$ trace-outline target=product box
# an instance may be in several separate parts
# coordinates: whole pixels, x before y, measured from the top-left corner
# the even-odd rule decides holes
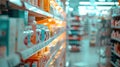
[[[36,38],[37,44],[41,42],[41,30],[39,25],[36,25]]]
[[[38,0],[38,7],[43,10],[44,8],[44,0]]]
[[[16,18],[16,27],[14,27],[16,30],[16,35],[15,33],[16,38],[14,39],[16,39],[16,43],[15,48],[17,53],[18,52],[23,50],[27,47],[24,45],[24,41],[23,37],[24,39],[24,34],[25,24],[26,24],[24,19],[25,13],[26,11],[14,9],[9,9],[9,18],[10,16],[12,20],[10,20],[12,24],[13,22],[12,21],[14,17],[14,23]],[[12,35],[12,37],[13,37],[13,36]],[[13,49],[13,48],[12,47],[12,49]]]
[[[9,33],[8,35],[9,30],[8,32],[9,26],[8,27],[9,23],[9,19],[7,15],[0,15],[0,57],[5,57],[9,55],[8,48],[8,44],[9,46],[8,41],[8,37]]]
[[[31,38],[33,34],[32,26],[25,26],[25,29],[23,33],[23,42],[24,44],[22,45],[26,46],[26,48],[32,47],[33,45],[31,41]]]
[[[8,49],[9,53],[10,55],[11,53],[11,55],[15,53],[16,51],[16,30],[17,32],[16,27],[17,27],[16,24],[17,26],[17,21],[18,21],[16,17],[14,15],[13,17],[9,17],[9,36],[8,34],[9,37],[8,38],[9,42],[8,40],[9,46],[8,45],[9,51]]]

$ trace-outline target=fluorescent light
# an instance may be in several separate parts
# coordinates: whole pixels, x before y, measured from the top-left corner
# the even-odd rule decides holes
[[[67,2],[65,2],[66,5],[70,5],[69,4],[68,0]]]
[[[79,2],[80,5],[86,5],[90,4],[90,2]]]
[[[105,2],[105,0],[98,0],[101,2]]]
[[[118,5],[120,3],[116,2],[115,3],[113,2],[95,2],[96,5],[114,5],[114,4]],[[92,3],[88,2],[79,2],[80,5],[90,5]]]
[[[69,8],[69,11],[73,11],[73,8]]]
[[[95,2],[96,5],[112,5],[117,4],[118,5],[120,3],[116,2],[115,3],[113,2]]]

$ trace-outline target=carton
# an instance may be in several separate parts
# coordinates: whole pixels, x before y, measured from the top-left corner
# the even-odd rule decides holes
[[[1,56],[0,54],[1,57],[5,57],[9,55],[8,44],[9,46],[8,41],[8,31],[9,27],[8,29],[9,22],[8,17],[7,15],[0,15],[0,47],[1,51],[0,52]]]
[[[11,23],[15,23],[14,24],[14,27],[12,27],[16,29],[17,30],[12,32],[16,33],[15,36],[16,38],[14,39],[16,39],[15,44],[16,42],[15,48],[16,52],[18,52],[23,50],[27,47],[24,45],[24,33],[25,23],[26,25],[25,21],[24,16],[25,18],[25,13],[26,11],[14,9],[9,9],[9,17],[12,17],[10,19]],[[15,46],[12,46],[12,49],[15,49],[13,47]],[[14,36],[9,36],[13,38]],[[16,22],[16,26],[15,28],[15,24]],[[14,22],[13,21],[14,19]],[[12,25],[13,25],[13,24],[12,24]]]

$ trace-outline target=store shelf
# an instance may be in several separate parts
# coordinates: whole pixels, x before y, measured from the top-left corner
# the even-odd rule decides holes
[[[17,54],[11,54],[8,58],[7,56],[7,61],[9,65],[9,67],[14,67],[20,63],[21,63],[20,56]]]
[[[8,0],[9,2],[18,6],[22,6],[22,4],[21,0]]]
[[[120,55],[113,50],[111,50],[113,54],[114,53],[116,56],[120,57]]]
[[[53,17],[53,15],[40,9],[41,8],[38,8],[26,2],[24,2],[25,8],[30,11],[30,13],[34,14],[35,13],[37,13],[38,16],[45,17]],[[32,13],[33,11],[34,13]]]
[[[120,42],[120,39],[112,37],[112,38],[110,39],[115,40],[119,42]]]
[[[113,14],[112,17],[115,17],[120,16],[120,14]]]
[[[42,43],[36,45],[32,47],[27,49],[20,52],[21,55],[23,60],[29,59],[28,58],[36,53],[40,50],[45,47],[55,39],[64,32],[64,30],[59,33],[55,35],[46,41]]]
[[[111,28],[118,29],[120,29],[120,26],[111,26]]]
[[[112,61],[109,62],[115,67],[119,67]]]
[[[62,44],[65,42],[62,42],[60,47],[57,47],[56,51],[54,51],[54,52],[51,56],[47,63],[46,63],[45,67],[49,67],[49,65],[55,57],[57,53],[60,49],[62,46]]]
[[[80,23],[71,23],[71,25],[80,25]]]
[[[70,28],[67,30],[74,30],[83,31],[85,29],[81,28]]]
[[[16,8],[22,7],[24,9],[30,12],[28,13],[31,15],[33,15],[37,17],[45,17],[43,18],[49,17],[54,18],[58,20],[64,20],[64,19],[53,15],[41,9],[30,4],[26,2],[22,2],[21,0],[10,0],[8,1],[12,4],[14,4],[14,6],[20,6],[18,7],[14,7]],[[23,5],[24,3],[24,7]],[[13,7],[13,6],[12,5],[12,7]],[[22,8],[20,8],[20,9],[21,9]]]
[[[69,44],[80,44],[80,42],[69,42]]]

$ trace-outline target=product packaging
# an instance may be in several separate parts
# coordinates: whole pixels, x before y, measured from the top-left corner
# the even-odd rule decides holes
[[[9,25],[8,27],[9,23],[9,20],[8,15],[0,15],[0,55],[1,59],[3,57],[5,57],[9,55],[8,44],[9,46],[8,41],[8,37],[9,33],[8,35],[9,29]]]
[[[16,38],[15,37],[16,42],[15,40],[16,43],[15,44],[17,45],[13,46],[12,44],[12,49],[14,49],[18,52],[23,50],[27,47],[24,45],[24,35],[25,23],[26,25],[24,18],[25,13],[26,11],[14,9],[9,9],[9,14],[11,23],[13,23],[13,18],[14,20],[14,25],[16,21],[16,27],[13,27],[17,30],[13,32],[17,33],[14,35]],[[11,30],[12,30],[12,29],[11,28]],[[14,36],[12,36],[12,37],[13,37]],[[13,48],[14,47],[16,48]]]
[[[39,25],[36,25],[36,38],[37,44],[41,42],[41,30]]]
[[[14,15],[8,15],[10,16],[9,19],[9,36],[8,34],[9,38],[9,43],[8,41],[9,45],[9,50],[10,52],[8,53],[13,54],[16,52],[16,35],[17,29],[16,31],[17,27],[17,25],[16,27],[18,19],[16,15],[15,17],[15,13]],[[12,13],[13,13],[13,12],[12,11]]]
[[[37,44],[37,40],[36,33],[37,35],[36,30],[36,24],[35,17],[33,16],[29,16],[28,19],[28,25],[31,26],[32,26],[33,34],[31,38],[31,41],[34,45]]]
[[[38,7],[43,10],[44,8],[44,0],[38,0]]]

